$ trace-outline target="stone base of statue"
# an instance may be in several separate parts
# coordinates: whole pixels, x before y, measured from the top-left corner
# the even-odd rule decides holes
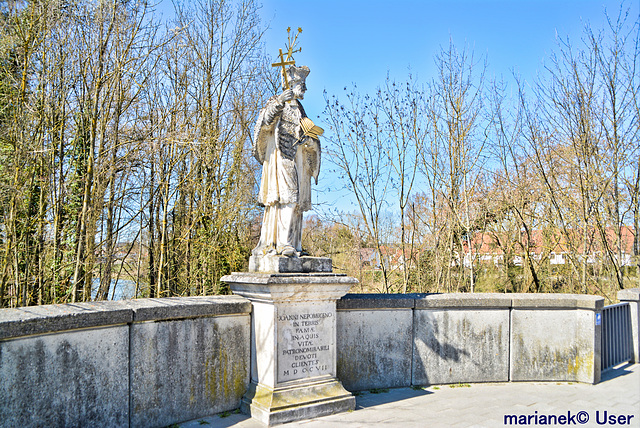
[[[300,273],[272,273],[253,272],[249,273],[234,273],[222,278],[235,294],[249,298],[253,307],[251,334],[251,384],[242,401],[241,410],[267,425],[272,425],[317,417],[355,409],[355,398],[350,392],[346,391],[336,377],[336,300],[345,295],[353,284],[358,283],[355,278],[328,272]]]
[[[277,255],[254,256],[250,256],[249,265],[249,272],[280,273],[305,273],[320,272],[327,273],[332,272],[332,262],[331,258],[311,257],[306,256],[300,257],[288,257]]]

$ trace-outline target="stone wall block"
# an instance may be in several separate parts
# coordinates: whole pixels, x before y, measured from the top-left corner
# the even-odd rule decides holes
[[[577,381],[596,384],[600,379],[600,352],[601,326],[596,324],[596,311],[587,309],[567,310],[532,308],[513,309],[512,313],[511,362],[511,381]]]
[[[29,336],[0,342],[0,427],[124,427],[129,425],[128,374],[128,357],[129,341],[128,326],[120,326],[59,332],[55,334]],[[34,330],[29,326],[28,331]]]
[[[414,313],[413,366],[412,381],[413,385],[425,385],[476,382],[500,382],[508,381],[509,360],[509,308],[490,309],[475,308],[464,309],[416,309]]]
[[[198,418],[239,407],[241,398],[249,385],[250,341],[250,314],[135,323],[131,327],[131,427],[150,427],[165,426],[182,421]]]
[[[337,367],[338,377],[348,391],[356,391],[377,388],[402,387],[410,386],[411,380],[412,330],[413,316],[411,308],[385,310],[340,310],[337,314]]]

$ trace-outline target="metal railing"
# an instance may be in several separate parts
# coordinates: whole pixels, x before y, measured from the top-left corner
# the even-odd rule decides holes
[[[629,361],[633,358],[632,345],[632,335],[630,307],[629,303],[621,303],[605,306],[602,311],[601,360],[601,370],[603,371],[622,363]]]

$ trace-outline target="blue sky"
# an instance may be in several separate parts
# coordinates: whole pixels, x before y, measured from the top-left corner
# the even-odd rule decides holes
[[[295,56],[298,64],[308,65],[312,71],[307,81],[308,90],[305,105],[309,115],[317,116],[324,107],[323,89],[332,94],[340,94],[343,88],[356,81],[361,91],[368,91],[383,83],[387,73],[397,80],[406,80],[409,70],[423,82],[434,77],[434,57],[442,45],[447,47],[450,37],[456,46],[461,47],[466,43],[473,51],[476,57],[487,55],[489,77],[503,75],[508,79],[514,67],[527,80],[531,80],[542,67],[544,59],[556,47],[556,34],[570,37],[577,42],[587,21],[595,28],[605,25],[604,10],[615,17],[619,8],[619,1],[593,0],[413,0],[322,1],[262,0],[261,14],[263,21],[269,25],[265,40],[265,48],[274,58],[286,42],[286,28],[290,26],[294,30],[302,26],[303,32],[299,39],[303,51]],[[627,1],[637,15],[639,0]]]
[[[265,49],[275,60],[279,48],[284,48],[287,38],[286,27],[303,28],[299,41],[304,51],[295,55],[296,63],[311,67],[304,104],[307,114],[323,126],[318,118],[325,106],[323,91],[331,95],[342,95],[344,87],[357,83],[359,92],[370,92],[383,83],[388,73],[392,79],[404,81],[410,72],[421,82],[427,82],[435,76],[434,58],[442,46],[447,48],[450,38],[459,49],[466,44],[477,58],[485,54],[488,62],[487,78],[502,76],[509,82],[514,69],[527,81],[532,81],[543,69],[545,60],[556,47],[558,35],[578,43],[587,22],[596,30],[605,26],[605,10],[614,18],[618,14],[620,2],[603,0],[418,0],[319,1],[263,0],[260,14],[264,22],[269,25],[265,40]],[[335,192],[336,184],[323,173],[328,166],[325,162],[314,201],[346,210],[356,209],[347,195]],[[637,17],[640,0],[627,0],[625,4]]]

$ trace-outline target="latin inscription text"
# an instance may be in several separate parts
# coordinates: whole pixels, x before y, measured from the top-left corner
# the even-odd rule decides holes
[[[286,314],[278,316],[281,342],[280,341],[279,376],[282,381],[291,380],[328,373],[331,369],[331,352],[330,339],[331,325],[324,325],[325,320],[334,316],[333,312],[318,312],[314,313],[298,313]]]

